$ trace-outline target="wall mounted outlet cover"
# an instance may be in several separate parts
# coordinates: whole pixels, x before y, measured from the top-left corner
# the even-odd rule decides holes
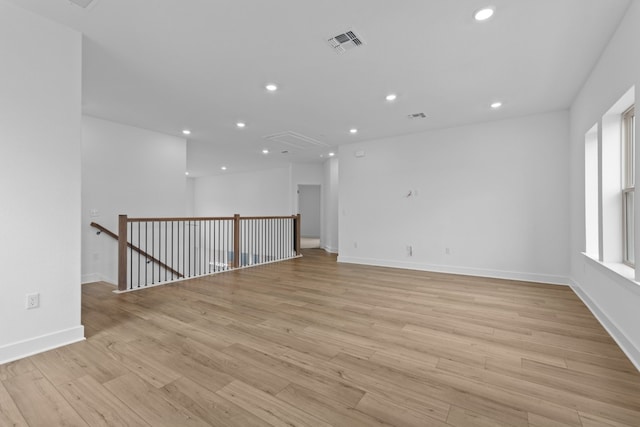
[[[31,294],[27,294],[26,298],[26,307],[27,309],[31,309],[38,308],[39,306],[39,293],[33,293]]]

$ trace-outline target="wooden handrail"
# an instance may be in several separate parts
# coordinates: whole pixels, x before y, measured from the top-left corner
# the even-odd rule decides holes
[[[231,221],[235,220],[235,215],[230,217],[168,217],[138,218],[127,218],[127,222],[155,222],[188,221],[203,221],[226,220]],[[255,216],[247,217],[243,216],[238,219],[242,220],[257,220],[280,219],[293,219],[297,217],[297,215],[290,215],[288,216]]]
[[[118,216],[118,235],[95,222],[90,225],[118,240],[118,291],[125,291],[134,288],[128,282],[128,272],[133,270],[133,266],[129,270],[128,255],[133,261],[133,250],[138,253],[138,271],[140,267],[140,255],[147,258],[147,263],[153,261],[173,274],[169,281],[200,276],[225,270],[231,270],[250,265],[257,265],[301,256],[301,214],[282,216],[261,216],[241,217],[238,213],[231,217],[177,217],[131,218],[123,214]],[[174,259],[173,247],[177,248],[178,269],[182,265],[184,273],[180,273],[146,252],[148,243],[147,236],[147,223],[151,223],[151,248],[156,240],[153,231],[157,231],[158,245],[162,241],[167,252],[167,243],[172,250],[170,259]],[[129,230],[133,230],[133,224],[137,224],[138,248],[128,241]],[[137,274],[138,286],[148,286],[147,269],[146,269],[141,280],[140,270]],[[174,226],[177,221],[177,240],[174,244]],[[153,268],[151,274],[151,284],[156,283]],[[143,232],[146,239],[140,241]],[[262,233],[261,239],[255,233]],[[162,239],[164,229],[165,240]],[[130,278],[133,283],[133,273]]]
[[[114,233],[105,227],[97,223],[93,222],[91,222],[90,226],[94,227],[115,239],[118,240],[118,235]]]
[[[137,252],[146,258],[158,264],[178,277],[182,278],[185,276],[177,271],[173,269],[169,266],[146,252],[140,249],[131,243],[127,241],[127,246],[131,249]],[[103,232],[116,240],[119,240],[119,236],[100,224],[91,221],[91,226]]]
[[[168,217],[138,218],[131,218],[127,217],[127,222],[167,222],[176,221],[174,222],[183,221],[205,221],[222,220],[226,220],[233,221],[235,217],[231,216],[232,217]]]
[[[288,216],[243,216],[238,219],[242,220],[259,220],[280,219],[294,219],[298,216],[296,215],[292,215]]]

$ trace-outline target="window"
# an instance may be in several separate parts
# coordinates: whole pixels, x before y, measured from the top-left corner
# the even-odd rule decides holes
[[[595,124],[585,135],[585,253],[594,258],[600,258],[599,251],[599,221],[600,217],[599,212],[599,188],[598,170],[599,166],[598,143],[598,124]]]
[[[634,245],[634,201],[635,179],[635,155],[634,151],[635,139],[635,112],[634,105],[622,114],[622,129],[621,133],[622,145],[622,202],[623,224],[623,262],[633,267],[635,262]]]
[[[584,156],[585,224],[584,255],[626,278],[640,282],[640,252],[635,223],[635,158],[637,154],[635,127],[635,86],[631,86],[602,116],[585,134]],[[636,249],[638,253],[638,268],[636,269]]]

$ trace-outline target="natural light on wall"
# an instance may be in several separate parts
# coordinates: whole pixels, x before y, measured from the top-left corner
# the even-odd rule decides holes
[[[622,164],[622,199],[623,221],[623,262],[631,267],[635,266],[635,176],[635,106],[633,105],[622,114],[621,121]]]
[[[594,125],[585,136],[585,234],[586,254],[594,258],[600,259],[599,248],[599,231],[598,186],[598,126]]]
[[[585,253],[629,278],[637,278],[635,271],[635,249],[640,242],[636,236],[635,225],[636,210],[634,192],[636,152],[635,119],[634,111],[635,87],[631,87],[603,116],[599,123],[594,125],[585,135]]]
[[[621,175],[622,171],[621,164],[621,115],[623,108],[618,107],[619,102],[602,117],[601,126],[601,178],[601,193],[600,197],[602,218],[601,223],[602,234],[600,239],[602,260],[607,263],[622,263],[622,207],[620,194],[621,188]]]

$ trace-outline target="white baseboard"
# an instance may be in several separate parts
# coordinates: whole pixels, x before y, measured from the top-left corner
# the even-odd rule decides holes
[[[97,273],[94,273],[90,274],[83,274],[81,277],[81,284],[85,284],[90,283],[102,281],[101,276],[101,275]]]
[[[639,372],[640,370],[640,349],[635,346],[622,332],[611,319],[598,305],[582,288],[575,280],[572,280],[571,288],[582,301],[623,351]]]
[[[111,284],[115,284],[117,282],[114,280],[109,278],[98,273],[92,273],[90,274],[86,274],[82,275],[81,280],[81,284],[83,285],[88,283],[101,282],[106,282]]]
[[[338,248],[336,248],[329,246],[325,245],[321,247],[327,252],[332,253],[338,253]]]
[[[76,327],[55,332],[26,340],[10,344],[0,347],[0,364],[7,363],[19,359],[56,348],[84,340],[84,327],[81,325]]]
[[[426,264],[398,261],[394,261],[364,258],[339,256],[337,262],[369,265],[376,266],[407,269],[442,273],[493,278],[522,281],[568,286],[570,282],[568,277],[552,275],[496,270],[471,268],[455,266]]]

